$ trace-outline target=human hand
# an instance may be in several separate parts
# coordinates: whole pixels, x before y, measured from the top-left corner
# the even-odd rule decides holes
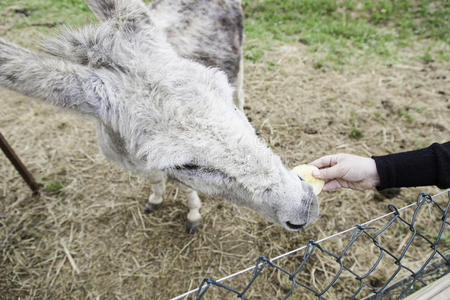
[[[325,180],[324,191],[329,191],[341,188],[349,188],[359,190],[364,190],[379,186],[380,181],[375,162],[372,158],[362,157],[349,154],[337,154],[324,156],[310,163],[320,169],[312,173],[317,178]]]

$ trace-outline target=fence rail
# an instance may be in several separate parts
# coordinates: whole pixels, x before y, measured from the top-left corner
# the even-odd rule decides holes
[[[359,283],[359,287],[350,299],[356,299],[364,287],[368,288],[372,293],[369,299],[380,299],[389,290],[401,286],[400,292],[393,299],[402,299],[411,288],[419,283],[425,286],[424,277],[436,270],[436,265],[439,265],[439,277],[443,276],[450,272],[450,255],[446,248],[444,252],[437,247],[446,228],[450,224],[447,219],[450,203],[450,189],[433,196],[425,193],[420,193],[415,202],[399,209],[393,204],[387,205],[391,212],[318,241],[310,240],[308,244],[304,246],[271,259],[262,256],[258,258],[255,265],[215,281],[208,277],[204,278],[199,287],[176,297],[171,300],[178,300],[195,293],[196,299],[202,299],[212,286],[224,289],[242,299],[249,299],[244,296],[266,267],[277,269],[286,275],[292,283],[291,287],[284,297],[285,300],[292,295],[296,287],[302,288],[320,299],[327,299],[323,296],[335,283],[339,278],[344,270],[351,273]],[[317,251],[334,259],[339,265],[339,270],[327,286],[323,290],[318,290],[300,281],[296,277],[302,270],[313,254]],[[380,251],[378,258],[366,274],[359,274],[343,263],[343,258],[355,242],[363,236],[369,238]],[[400,255],[396,255],[380,244],[378,239],[394,222],[400,222],[407,226],[412,234]],[[426,203],[438,209],[442,223],[437,237],[432,240],[417,230],[415,226],[418,214]],[[416,272],[401,262],[413,242],[417,237],[432,248],[432,253],[428,256],[425,262]],[[384,256],[392,258],[397,266],[395,271],[381,287],[373,287],[366,279],[374,272]],[[335,253],[324,248],[320,244],[325,241],[352,231],[351,239],[341,253]],[[290,272],[273,262],[297,252],[304,250],[303,259],[294,272]],[[239,290],[222,283],[227,280],[253,270],[253,276],[245,287]],[[374,222],[392,216],[383,228],[374,233],[369,232],[377,228],[367,226]],[[416,206],[410,222],[400,215],[400,211]],[[438,204],[434,199],[446,193],[449,199],[445,208]],[[393,281],[402,269],[411,274],[406,278],[396,282]],[[439,260],[438,264],[429,262],[433,261]]]

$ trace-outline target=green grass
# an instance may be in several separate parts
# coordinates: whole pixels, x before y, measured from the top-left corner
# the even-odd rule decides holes
[[[54,194],[59,193],[64,187],[64,185],[60,182],[56,180],[55,180],[45,185],[44,190],[49,193]]]
[[[355,111],[351,111],[351,116],[353,117],[349,119],[349,122],[352,127],[347,133],[350,138],[355,139],[359,139],[363,137],[364,133],[364,132],[360,127],[358,122],[354,117],[356,116],[356,112]]]
[[[450,59],[447,49],[438,49],[437,43],[450,44],[450,5],[448,1],[437,0],[285,0],[243,0],[246,33],[245,58],[252,61],[259,61],[263,56],[265,51],[280,43],[300,43],[307,46],[311,51],[315,67],[324,71],[329,65],[334,68],[347,64],[350,59],[365,57],[394,57],[399,50],[410,45],[414,41],[427,38],[427,47],[418,59],[426,63],[438,60],[446,61]],[[2,25],[12,21],[16,30],[33,28],[37,31],[45,33],[52,30],[47,25],[63,23],[76,26],[94,18],[83,0],[1,0],[0,5],[0,35]],[[27,17],[14,10],[27,8]]]
[[[446,245],[448,245],[446,246],[450,245],[450,233],[446,232],[448,233],[443,233],[441,237],[441,241]]]
[[[397,115],[402,118],[406,118],[405,119],[408,123],[412,123],[414,120],[412,116],[408,113],[403,110],[402,108],[398,108],[397,111]]]
[[[23,28],[31,26],[37,26],[48,27],[43,24],[56,24],[63,23],[71,25],[80,25],[85,23],[86,19],[92,16],[92,14],[83,0],[23,0],[19,1],[11,0],[2,0],[0,3],[0,15],[7,18],[20,17],[15,19],[16,28]],[[26,9],[26,15],[17,11],[17,9]]]
[[[364,134],[363,130],[357,128],[353,128],[348,132],[348,136],[353,139],[359,139],[363,137],[363,132]]]
[[[262,52],[270,48],[274,41],[289,43],[298,42],[309,46],[313,52],[320,52],[321,58],[315,63],[318,68],[323,68],[325,62],[332,62],[336,64],[344,64],[349,57],[358,56],[393,56],[399,48],[407,46],[413,41],[419,39],[428,39],[450,43],[449,17],[450,13],[450,6],[447,1],[425,0],[416,1],[402,0],[341,0],[288,0],[284,1],[268,0],[243,0],[246,17],[246,30],[247,40],[261,42],[257,45],[250,43],[245,50],[251,50],[248,59],[256,60],[260,58]],[[424,56],[424,60],[428,59],[430,54],[429,50]],[[448,56],[443,53],[440,58],[447,60]]]
[[[430,63],[434,61],[433,57],[429,51],[428,49],[423,56],[421,58],[423,62],[427,64]]]

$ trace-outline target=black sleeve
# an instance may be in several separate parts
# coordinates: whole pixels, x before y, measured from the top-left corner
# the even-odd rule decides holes
[[[450,142],[442,144],[435,143],[428,147],[423,149],[412,151],[381,156],[376,156],[372,157],[375,161],[380,180],[380,185],[376,188],[380,190],[387,188],[396,187],[403,187],[422,186],[435,185],[442,189],[450,187]]]

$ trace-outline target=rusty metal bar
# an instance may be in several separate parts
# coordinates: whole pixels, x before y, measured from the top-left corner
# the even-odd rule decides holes
[[[10,161],[24,180],[33,192],[33,195],[39,195],[39,184],[35,180],[33,176],[27,169],[12,148],[8,143],[2,134],[0,132],[0,147]]]

